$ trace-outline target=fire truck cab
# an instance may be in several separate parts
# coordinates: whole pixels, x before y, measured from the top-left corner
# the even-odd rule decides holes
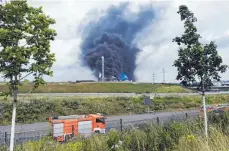
[[[53,139],[58,141],[61,142],[62,142],[79,135],[86,136],[88,136],[92,134],[93,133],[105,133],[106,125],[104,116],[99,114],[91,114],[87,115],[73,115],[65,116],[51,117],[49,118],[49,122],[51,127]]]

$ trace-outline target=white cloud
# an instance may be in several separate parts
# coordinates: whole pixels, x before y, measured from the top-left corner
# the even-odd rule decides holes
[[[37,7],[42,6],[45,13],[56,20],[56,24],[52,27],[57,30],[57,36],[55,41],[51,42],[51,51],[56,54],[56,61],[53,67],[54,75],[53,77],[45,77],[49,81],[74,81],[80,79],[94,79],[94,77],[89,69],[82,67],[79,60],[80,50],[80,32],[78,32],[77,27],[82,20],[85,16],[92,8],[96,8],[99,4],[98,3],[82,2],[71,0],[66,1],[64,0],[49,0],[41,1],[29,0],[29,3],[33,6]]]
[[[156,75],[156,81],[161,83],[163,79],[162,72],[162,68],[165,68],[166,74],[166,81],[168,82],[175,81],[176,74],[176,68],[172,67],[173,62],[177,57],[177,47],[175,43],[172,43],[172,39],[176,36],[180,36],[183,31],[183,24],[180,20],[180,16],[176,13],[180,4],[185,4],[180,2],[168,2],[165,4],[156,4],[156,7],[160,7],[161,9],[157,15],[159,15],[159,19],[156,23],[152,25],[150,34],[148,36],[144,36],[139,43],[139,47],[143,49],[142,53],[139,56],[137,62],[138,66],[136,71],[136,75],[138,78],[138,80],[145,81],[152,81],[153,75],[152,77],[153,71]],[[223,1],[225,2],[185,2],[189,9],[193,11],[198,20],[197,25],[198,30],[203,38],[202,41],[208,43],[213,40],[218,45],[218,49],[219,53],[222,57],[225,64],[229,65],[229,57],[228,53],[229,47],[228,39],[229,37],[227,33],[229,29],[229,18],[225,17],[226,14],[229,14],[229,2]],[[222,75],[222,79],[228,79],[229,75],[229,70],[226,73]]]
[[[162,69],[165,68],[166,74],[166,81],[175,82],[176,73],[176,68],[172,67],[173,62],[177,57],[177,48],[176,44],[172,42],[173,38],[182,34],[183,30],[183,24],[180,20],[180,16],[176,13],[180,4],[186,4],[194,13],[198,20],[197,25],[198,30],[203,38],[202,42],[208,42],[212,40],[217,42],[219,53],[223,58],[224,62],[229,65],[229,54],[228,56],[229,45],[228,41],[229,35],[229,19],[226,14],[229,14],[229,2],[225,1],[218,2],[180,1],[175,1],[171,2],[166,1],[162,2],[157,1],[153,1],[152,5],[156,12],[157,21],[136,37],[136,41],[138,41],[138,45],[142,50],[142,51],[137,58],[137,62],[136,76],[139,81],[152,81],[153,75],[152,77],[153,71],[156,75],[156,82],[162,82]],[[55,40],[51,45],[51,51],[55,52],[57,61],[55,63],[53,68],[54,72],[54,77],[45,78],[50,81],[74,81],[78,79],[94,79],[92,72],[88,69],[81,66],[79,59],[80,49],[79,45],[81,40],[80,37],[81,32],[79,27],[86,23],[85,16],[90,10],[90,17],[94,18],[98,17],[96,11],[91,11],[92,9],[105,9],[111,4],[117,4],[120,2],[114,1],[98,1],[92,0],[88,1],[66,0],[28,0],[29,4],[37,7],[42,6],[45,13],[56,19],[56,23],[53,27],[57,30],[58,35]],[[146,1],[135,0],[130,9],[133,11],[137,11],[135,4],[146,3]],[[223,79],[228,79],[229,75],[229,71],[222,75]]]
[[[80,51],[80,35],[82,31],[80,31],[82,25],[87,23],[87,18],[84,17],[90,15],[90,17],[96,19],[98,16],[97,12],[91,10],[96,9],[104,9],[113,3],[118,4],[113,1],[101,2],[103,1],[88,1],[66,0],[28,0],[28,3],[33,6],[38,7],[42,6],[45,13],[56,20],[56,24],[52,27],[57,30],[57,36],[55,41],[51,42],[51,51],[56,54],[56,61],[53,67],[54,75],[53,77],[46,77],[45,79],[49,81],[70,81],[91,79],[95,79],[91,71],[87,68],[81,66],[80,57],[79,59]]]

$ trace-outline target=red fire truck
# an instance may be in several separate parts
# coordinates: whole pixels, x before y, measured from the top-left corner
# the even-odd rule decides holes
[[[106,125],[104,116],[100,114],[91,114],[87,115],[74,115],[64,116],[52,117],[48,118],[52,131],[52,133],[53,139],[58,141],[61,142],[65,141],[78,135],[80,135],[87,136],[92,134],[93,133],[105,133]]]

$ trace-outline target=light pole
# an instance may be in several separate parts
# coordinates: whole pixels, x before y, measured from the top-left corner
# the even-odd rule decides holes
[[[201,79],[202,81],[201,80],[202,84],[202,101],[204,113],[204,128],[205,136],[208,137],[208,124],[207,119],[208,121],[207,116],[206,105],[205,94],[205,90],[206,92],[205,88],[207,85],[207,69],[206,71],[207,65],[205,64],[205,60],[207,59],[205,55],[204,55],[203,59],[203,63],[202,66],[203,64],[203,69],[204,73]]]

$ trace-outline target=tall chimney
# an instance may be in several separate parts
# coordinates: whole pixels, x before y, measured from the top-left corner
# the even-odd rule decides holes
[[[104,81],[104,56],[101,57],[102,61],[102,81]]]

